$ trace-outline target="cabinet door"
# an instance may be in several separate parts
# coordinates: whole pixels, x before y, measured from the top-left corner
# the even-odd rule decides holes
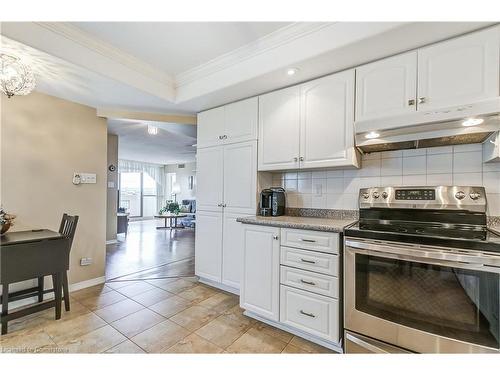
[[[222,266],[222,241],[223,225],[221,212],[207,212],[198,210],[196,214],[195,247],[195,272],[197,276],[217,282],[221,282]]]
[[[230,213],[224,212],[224,225],[222,260],[222,284],[238,289],[240,289],[240,283],[243,264],[244,230],[244,225],[236,221],[237,218],[246,215],[243,213]]]
[[[356,121],[362,121],[376,118],[407,114],[416,112],[416,96],[417,90],[416,86],[417,76],[417,54],[416,51],[388,58],[356,68]]]
[[[496,27],[423,48],[418,51],[418,110],[422,111],[472,103],[499,96],[499,37],[500,29]]]
[[[254,97],[249,99],[233,103],[225,106],[225,136],[224,141],[226,144],[253,140],[257,140],[258,103],[258,98]]]
[[[219,145],[223,143],[222,137],[225,133],[224,125],[225,123],[225,111],[224,107],[220,107],[199,113],[197,119],[197,148]]]
[[[244,225],[244,232],[243,265],[243,272],[241,281],[240,300],[241,307],[262,317],[275,321],[279,320],[279,228],[250,225]]]
[[[267,170],[289,169],[298,168],[299,147],[300,105],[300,86],[296,86],[273,92],[259,97],[259,126],[258,169],[262,171]]]
[[[235,212],[244,213],[252,215],[256,214],[257,188],[257,141],[245,142],[224,146],[224,203],[226,212]]]
[[[327,167],[342,166],[347,165],[348,153],[354,145],[354,70],[349,70],[309,82],[301,86],[301,129],[300,144],[301,168]]]
[[[197,209],[199,210],[222,211],[223,195],[223,164],[224,146],[213,147],[198,149],[197,154]]]

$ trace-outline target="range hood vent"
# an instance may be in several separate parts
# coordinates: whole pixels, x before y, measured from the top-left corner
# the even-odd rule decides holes
[[[415,112],[414,114],[354,122],[356,133],[355,137],[356,147],[361,151],[365,153],[389,151],[477,143],[482,143],[494,132],[500,130],[500,98],[496,98],[485,101],[463,106],[452,107],[434,111],[424,112]],[[477,124],[468,126],[466,119],[470,123],[472,119],[481,121]]]

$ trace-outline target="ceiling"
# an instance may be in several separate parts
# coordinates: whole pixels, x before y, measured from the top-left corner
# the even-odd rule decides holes
[[[492,25],[484,22],[296,22],[292,23],[268,22],[238,22],[219,23],[159,22],[155,23],[113,22],[66,23],[62,22],[2,22],[1,27],[0,49],[17,55],[32,66],[35,71],[38,91],[104,110],[116,110],[165,114],[193,114],[206,109],[288,86]],[[194,153],[189,153],[189,145],[195,143],[195,130],[188,134],[177,133],[173,124],[161,124],[160,134],[153,138],[146,133],[146,122],[109,119],[110,131],[120,135],[120,157],[164,164],[193,161]],[[299,69],[296,75],[288,76],[285,71],[292,66]]]
[[[215,58],[252,42],[289,24],[276,22],[120,22],[79,22],[72,25],[144,61],[149,64],[174,76],[203,64]]]
[[[119,135],[119,140],[118,155],[120,159],[132,160],[160,164],[174,164],[195,161],[196,148],[192,146],[196,141],[196,126],[164,123],[149,121],[123,120],[110,119],[108,122],[108,133]],[[158,127],[158,134],[154,135],[147,134],[148,124]]]

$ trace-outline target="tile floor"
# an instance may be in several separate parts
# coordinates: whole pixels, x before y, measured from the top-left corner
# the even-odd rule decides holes
[[[69,313],[64,312],[61,321],[55,321],[53,308],[9,323],[9,335],[0,336],[0,353],[208,353],[334,353],[327,349],[278,329],[244,316],[238,304],[238,297],[204,285],[192,277],[160,279],[141,281],[112,282],[71,293],[72,308]]]

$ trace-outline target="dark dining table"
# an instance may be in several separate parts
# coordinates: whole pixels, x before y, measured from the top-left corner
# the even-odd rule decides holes
[[[57,232],[46,229],[9,232],[0,237],[0,283],[2,287],[2,295],[0,299],[2,305],[1,320],[1,334],[6,334],[8,322],[15,319],[55,306],[55,320],[60,319],[61,315],[62,287],[62,276],[69,268],[69,239]],[[9,284],[52,275],[53,289],[45,290],[35,287],[9,293]],[[38,296],[39,303],[9,313],[8,303],[18,300]],[[43,294],[54,292],[55,299],[43,302]]]

